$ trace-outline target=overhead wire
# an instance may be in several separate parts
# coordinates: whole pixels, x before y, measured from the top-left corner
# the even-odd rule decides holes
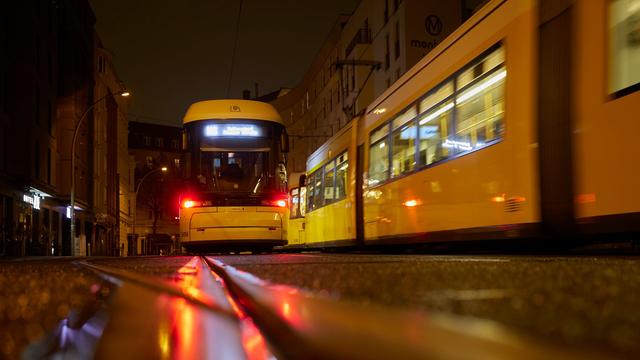
[[[243,0],[240,0],[237,17],[236,24],[234,40],[233,50],[232,50],[231,65],[226,92],[226,98],[229,98],[232,81],[233,77],[233,73],[235,62],[236,53],[239,35],[239,28],[241,19]]]

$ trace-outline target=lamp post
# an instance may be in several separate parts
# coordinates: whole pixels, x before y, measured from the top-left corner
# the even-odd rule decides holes
[[[163,167],[152,170],[146,173],[140,180],[137,186],[136,187],[134,197],[134,202],[133,223],[132,230],[133,236],[136,241],[136,245],[137,243],[137,238],[135,230],[136,226],[137,214],[137,196],[142,184],[143,184],[144,180],[150,175],[159,172],[167,172],[168,168],[164,165]]]
[[[80,127],[82,123],[92,109],[100,102],[111,95],[118,96],[127,97],[131,94],[127,91],[120,91],[113,94],[108,93],[97,100],[86,109],[75,125],[71,149],[71,173],[70,196],[70,209],[69,214],[70,220],[70,234],[72,245],[72,255],[80,255],[75,253],[76,252],[75,221],[75,153],[76,143]]]

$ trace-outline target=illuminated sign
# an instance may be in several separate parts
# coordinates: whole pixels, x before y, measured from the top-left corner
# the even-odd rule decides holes
[[[222,124],[218,125],[209,125],[205,126],[205,136],[210,137],[258,137],[262,136],[262,130],[259,126],[248,124]]]
[[[33,206],[34,209],[40,209],[40,197],[36,195],[35,195],[32,197],[27,195],[23,195],[23,201]]]

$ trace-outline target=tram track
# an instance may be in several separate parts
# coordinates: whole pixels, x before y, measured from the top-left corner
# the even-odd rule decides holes
[[[143,357],[170,358],[253,359],[324,359],[451,358],[474,359],[488,357],[502,359],[564,358],[577,356],[589,359],[607,358],[597,352],[569,349],[522,336],[493,322],[444,314],[395,309],[374,305],[363,306],[316,295],[293,287],[270,284],[250,274],[234,268],[211,256],[199,257],[194,256],[171,277],[161,278],[88,261],[75,262],[77,266],[94,273],[116,287],[107,303],[109,321],[95,350],[96,357],[103,358],[117,357],[122,359]]]

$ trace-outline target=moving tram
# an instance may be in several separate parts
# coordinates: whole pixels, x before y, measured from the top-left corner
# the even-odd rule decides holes
[[[640,130],[640,0],[580,0],[559,2],[554,0],[494,0],[489,2],[374,101],[365,112],[308,157],[306,181],[290,190],[292,219],[300,229],[289,237],[290,247],[313,247],[513,239],[545,239],[555,242],[586,239],[601,234],[640,234],[640,171],[636,138]]]
[[[287,239],[288,213],[288,197],[286,185],[286,154],[288,150],[288,137],[280,116],[272,106],[261,102],[245,100],[211,100],[194,103],[190,106],[183,119],[183,149],[185,153],[185,176],[184,185],[180,198],[180,230],[182,246],[188,251],[262,249],[285,244]]]

